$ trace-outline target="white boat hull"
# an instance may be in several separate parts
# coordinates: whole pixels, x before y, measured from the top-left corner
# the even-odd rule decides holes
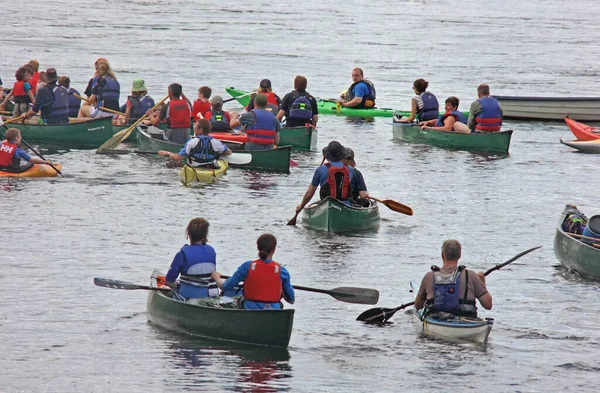
[[[506,96],[493,96],[500,102],[505,119],[563,120],[568,114],[570,118],[580,121],[600,121],[600,97],[528,97]]]

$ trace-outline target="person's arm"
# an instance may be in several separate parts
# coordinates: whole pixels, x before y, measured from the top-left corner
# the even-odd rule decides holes
[[[308,188],[303,197],[301,203],[297,206],[296,211],[296,213],[300,212],[304,207],[313,197],[317,189],[317,187],[311,184]]]
[[[234,274],[230,278],[225,281],[223,281],[221,277],[221,273],[216,271],[211,274],[211,278],[215,281],[218,287],[224,291],[230,290],[234,288],[238,284],[246,279],[249,269],[250,265],[253,261],[248,261],[240,265]]]
[[[367,86],[366,85],[366,81],[365,83],[361,83],[357,84],[354,88],[354,92],[355,96],[351,101],[347,102],[341,101],[341,105],[345,107],[355,107],[359,105],[360,105],[363,100],[363,97],[368,94],[369,91]]]
[[[452,132],[453,127],[455,122],[456,122],[456,118],[453,116],[448,116],[444,121],[444,125],[441,127],[432,127],[422,126],[421,129],[429,129],[442,131],[447,132]]]
[[[42,108],[47,105],[52,105],[54,99],[52,90],[47,89],[43,89],[39,91],[35,99],[34,105],[32,106],[30,110],[22,115],[23,118],[29,118],[36,114]]]
[[[184,256],[182,251],[179,251],[175,256],[168,271],[166,275],[166,283],[169,287],[174,288],[176,287],[176,281],[182,271],[185,267],[185,261]]]
[[[409,117],[405,118],[407,119],[399,120],[399,122],[411,122],[415,120],[416,119],[417,109],[417,100],[413,97],[411,100],[411,111]]]
[[[355,107],[361,104],[362,100],[362,97],[354,97],[351,101],[345,102],[347,101],[342,101],[341,104],[344,107],[351,107],[349,108]]]
[[[281,126],[280,122],[276,119],[274,119],[275,125],[275,129],[276,133],[274,139],[274,144],[277,145],[279,144],[280,140],[280,136]]]
[[[415,298],[415,305],[414,305],[417,310],[421,310],[424,306],[426,302],[427,298],[426,283],[426,279],[428,275],[426,274],[423,278],[419,288],[417,296]]]
[[[131,103],[129,99],[128,98],[126,105],[125,113],[124,117],[125,123],[126,125],[127,123],[130,119],[129,119],[131,115]]]
[[[282,284],[282,294],[284,299],[290,304],[294,304],[295,300],[295,295],[293,287],[291,283],[289,273],[285,267],[281,266],[280,276]]]
[[[475,119],[476,115],[478,115],[481,110],[481,106],[479,102],[476,100],[471,104],[469,112],[469,116],[468,120],[467,125],[471,130],[475,130]]]
[[[25,89],[32,103],[35,101],[35,97],[33,93],[33,90],[30,84],[26,83],[25,84]],[[38,90],[36,86],[36,90],[39,94],[39,88]]]
[[[8,102],[13,96],[14,88],[6,97],[0,106],[0,110],[3,110],[5,106],[6,102]]]
[[[224,156],[231,155],[232,151],[223,143],[219,140],[215,138],[213,138],[212,140],[211,138],[211,143],[214,149],[218,156]]]
[[[282,109],[280,109],[277,114],[276,117],[279,122],[281,122],[283,118],[285,115],[285,111]]]
[[[492,309],[493,304],[491,295],[488,291],[486,287],[486,280],[484,272],[477,272],[477,277],[474,277],[473,283],[475,296],[479,301],[482,307],[488,310]]]
[[[318,115],[313,115],[312,123],[313,129],[317,127],[318,119],[319,115],[317,114]]]
[[[437,123],[437,119],[431,119],[433,120],[423,121],[418,123],[419,126],[421,126],[421,128],[428,127],[433,127]]]

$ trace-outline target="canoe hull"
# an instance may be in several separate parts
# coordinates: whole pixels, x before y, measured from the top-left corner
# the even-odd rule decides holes
[[[421,130],[418,126],[406,125],[399,123],[393,123],[393,137],[394,139],[412,143],[422,143],[447,148],[476,152],[502,154],[508,154],[513,130],[504,131],[495,133],[478,133],[464,134],[434,130]]]
[[[135,130],[138,148],[140,151],[151,152],[157,152],[161,150],[165,150],[174,153],[178,153],[184,145],[168,141],[151,137],[143,128],[137,127],[136,132]]]
[[[553,120],[562,121],[568,115],[573,119],[580,121],[600,121],[600,97],[530,97],[508,96],[494,96],[501,104],[504,118],[509,119]]]
[[[596,140],[597,141],[563,141],[561,138],[560,142],[563,144],[579,151],[579,152],[591,154],[600,154],[600,141]]]
[[[373,202],[370,207],[366,208],[348,206],[333,198],[328,197],[315,204],[306,207],[303,212],[302,221],[306,226],[314,229],[331,232],[342,232],[378,228],[380,221],[380,217],[377,203]]]
[[[193,168],[188,165],[184,165],[179,172],[179,176],[180,180],[183,184],[188,185],[195,183],[214,183],[226,173],[229,167],[227,162],[223,160],[218,160],[219,169],[215,169]]]
[[[31,168],[24,172],[18,173],[4,172],[0,171],[0,177],[36,178],[49,177],[56,177],[58,174],[53,168],[48,165],[40,164],[34,164]],[[62,165],[58,163],[53,163],[53,166],[57,168],[58,170],[62,170]]]
[[[562,230],[562,224],[567,215],[569,210],[568,204],[562,214],[556,230],[554,241],[554,252],[556,257],[562,265],[583,275],[591,278],[600,279],[600,249],[582,242]]]
[[[278,310],[251,310],[208,307],[174,300],[161,292],[157,291],[149,291],[147,302],[148,319],[153,323],[174,331],[222,340],[232,341],[264,346],[287,347],[290,339],[293,325],[294,309]],[[156,287],[156,277],[162,273],[155,270],[152,276],[150,285]]]
[[[113,136],[112,118],[106,117],[83,122],[55,125],[37,125],[31,124],[11,123],[10,127],[18,128],[21,132],[22,138],[28,142],[57,144],[69,148],[97,148]]]
[[[588,141],[600,139],[600,130],[597,128],[588,126],[566,117],[564,120],[567,125],[575,136],[577,140],[582,141]]]
[[[236,164],[230,163],[230,166],[238,168],[271,172],[290,173],[290,162],[292,146],[281,146],[274,149],[257,151],[243,151],[243,152],[251,155],[252,159],[248,164]]]
[[[415,321],[419,330],[423,335],[451,341],[468,341],[480,343],[486,343],[493,326],[493,319],[487,318],[486,319],[476,318],[457,317],[454,319],[446,321],[428,317],[423,318],[423,309],[419,310],[414,309]],[[411,287],[416,298],[418,292],[419,286],[417,282],[412,282]]]
[[[294,150],[307,151],[316,150],[317,135],[311,126],[305,127],[283,127],[280,132],[280,140],[279,145],[284,146],[290,145]],[[248,138],[246,134],[237,134],[229,132],[212,132],[210,135],[222,141],[227,145],[231,146],[232,150],[243,149],[243,145],[237,146],[232,146],[228,143],[233,142],[243,144],[247,142]]]

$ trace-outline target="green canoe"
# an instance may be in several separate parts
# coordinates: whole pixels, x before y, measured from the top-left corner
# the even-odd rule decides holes
[[[395,115],[408,117],[410,115],[410,111],[395,110],[390,108],[377,108],[379,107],[357,109],[342,107],[338,109],[335,100],[325,100],[317,99],[319,114],[331,114],[352,117],[391,117]],[[227,93],[237,100],[241,104],[244,106],[248,105],[251,97],[248,92],[231,87],[225,89]],[[469,111],[463,113],[468,117],[469,115]],[[440,115],[444,113],[441,111]]]
[[[129,137],[123,142],[136,143],[136,133],[134,129],[130,134]],[[114,134],[121,131],[126,129],[130,127],[128,126],[117,125],[113,125],[113,130]],[[165,123],[160,123],[157,127],[165,131],[167,128],[167,124]]]
[[[20,123],[11,123],[10,126],[17,128],[21,131],[22,136],[27,142],[48,143],[60,145],[66,148],[97,148],[113,136],[112,117],[104,117],[83,122],[54,125],[24,124]]]
[[[288,145],[292,146],[296,150],[307,151],[316,150],[317,140],[317,132],[313,130],[312,126],[301,126],[299,127],[283,127],[280,132],[280,140],[279,144],[283,146]]]
[[[579,273],[586,276],[598,279],[600,278],[600,248],[597,248],[590,244],[585,243],[566,232],[562,229],[562,224],[567,216],[571,213],[578,210],[574,207],[568,204],[562,214],[556,230],[554,241],[554,251],[555,255],[562,265]]]
[[[380,217],[377,202],[371,202],[370,208],[349,206],[336,199],[331,197],[327,197],[319,202],[308,206],[304,210],[302,220],[305,225],[311,228],[331,232],[339,232],[361,230],[379,227]]]
[[[245,153],[252,155],[252,160],[246,164],[236,164],[230,163],[231,167],[246,169],[258,170],[289,173],[291,152],[292,146],[282,146],[275,149],[259,151],[242,151]],[[183,146],[169,141],[153,138],[139,126],[136,131],[136,136],[139,150],[147,152],[156,152],[160,150],[164,150],[175,153],[179,152]],[[240,149],[235,151],[242,152]]]
[[[417,126],[412,125],[408,123],[393,123],[393,139],[414,143],[423,143],[442,147],[475,152],[488,153],[508,154],[511,137],[513,131],[509,130],[495,133],[478,133],[464,134],[434,130],[422,130]]]
[[[233,308],[209,307],[192,299],[186,302],[177,301],[169,297],[170,292],[152,291],[148,292],[147,311],[149,321],[165,328],[179,332],[222,340],[232,341],[264,346],[287,347],[289,343],[293,327],[294,309],[272,310],[249,310]],[[156,270],[152,274],[150,285],[157,288],[157,277],[162,274]]]

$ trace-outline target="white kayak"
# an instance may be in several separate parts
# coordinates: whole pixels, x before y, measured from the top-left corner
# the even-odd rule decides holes
[[[494,320],[491,318],[480,319],[482,318],[458,317],[443,320],[433,318],[428,316],[423,319],[423,313],[424,309],[418,310],[414,309],[415,313],[415,322],[419,325],[423,335],[444,339],[451,341],[470,341],[485,344],[492,329]],[[419,287],[419,284],[413,281],[410,285],[416,299]]]
[[[574,140],[576,141],[563,141],[561,138],[560,142],[565,145],[575,149],[583,153],[600,154],[600,140],[584,141]]]

